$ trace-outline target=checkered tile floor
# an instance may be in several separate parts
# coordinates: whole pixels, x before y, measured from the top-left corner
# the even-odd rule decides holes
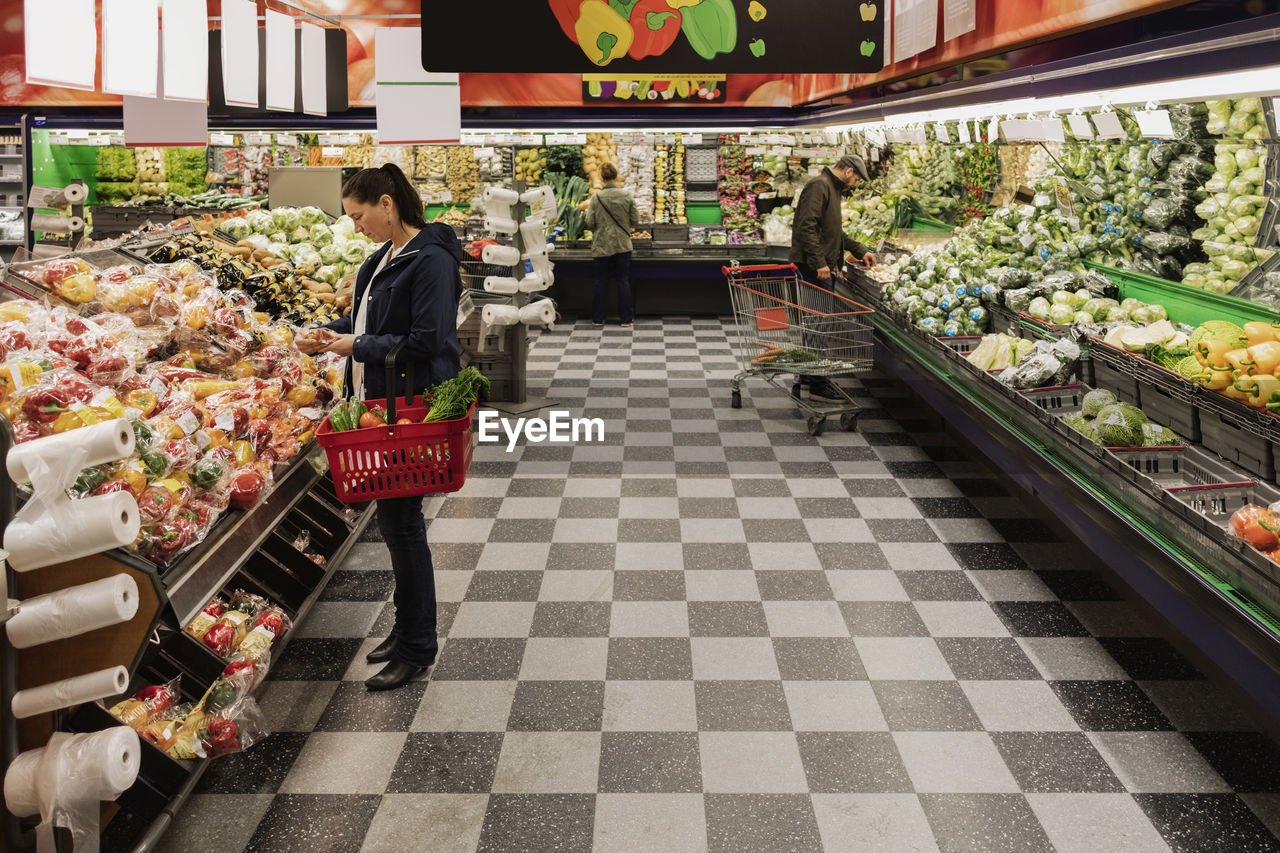
[[[561,407],[606,419],[603,445],[481,447],[464,490],[427,506],[445,642],[431,678],[388,694],[368,694],[360,682],[373,671],[362,659],[391,626],[391,572],[381,544],[360,544],[272,672],[259,700],[276,734],[246,754],[218,760],[164,842],[167,851],[662,851],[1083,851],[1280,851],[1280,750],[1095,571],[1078,543],[1062,542],[981,464],[969,459],[884,380],[856,383],[867,410],[857,432],[809,437],[784,396],[761,382],[748,383],[741,411],[728,407],[727,379],[735,371],[724,322],[689,319],[639,322],[634,331],[578,325],[541,337],[530,356],[530,382]]]

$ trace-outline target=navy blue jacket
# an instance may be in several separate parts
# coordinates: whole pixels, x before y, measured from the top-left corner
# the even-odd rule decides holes
[[[408,342],[400,357],[401,364],[412,360],[414,393],[457,375],[460,370],[460,347],[456,331],[457,309],[462,289],[460,265],[464,252],[452,227],[436,223],[427,224],[373,280],[373,274],[390,246],[390,242],[364,261],[357,275],[352,304],[352,313],[325,326],[340,334],[353,334],[353,321],[367,288],[372,287],[367,304],[366,332],[355,340],[352,358],[364,364],[365,397],[370,400],[387,397],[385,359],[392,348],[407,336]],[[397,369],[395,394],[404,395],[404,367]],[[351,369],[348,365],[345,387],[352,388]]]

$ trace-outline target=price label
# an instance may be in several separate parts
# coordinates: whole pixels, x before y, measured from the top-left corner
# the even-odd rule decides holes
[[[109,389],[103,388],[98,391],[91,399],[89,404],[92,406],[101,406],[110,399],[114,397],[114,393]]]
[[[86,133],[79,133],[75,134],[69,134],[68,139],[66,144],[71,145],[79,145],[83,146],[91,144],[89,135]]]
[[[1043,120],[1043,134],[1045,141],[1058,142],[1065,142],[1065,133],[1062,121],[1059,117],[1051,117]]]
[[[687,146],[697,146],[703,144],[703,138],[701,134],[685,134],[680,137],[683,144]]]
[[[157,398],[162,399],[167,395],[167,387],[163,381],[157,377],[151,381],[149,388],[157,395]]]
[[[489,158],[495,156],[495,147],[481,147],[474,149],[475,155],[477,159]]]
[[[876,147],[871,149],[870,154],[870,158],[873,163],[879,162],[880,158],[880,147]]]
[[[235,139],[233,134],[222,132],[211,132],[209,136],[210,145],[215,146],[229,147],[235,145]]]
[[[960,121],[957,126],[957,136],[960,143],[969,143],[972,141],[969,123],[966,121]]]
[[[142,410],[131,407],[125,407],[124,411],[125,413],[125,418],[134,419],[142,417]]]
[[[244,133],[244,140],[246,145],[263,146],[271,144],[271,134],[259,132]]]
[[[276,146],[297,146],[298,144],[297,134],[277,133],[274,138]]]
[[[796,146],[796,139],[795,135],[789,134],[780,134],[777,138],[779,144],[790,146]]]
[[[214,424],[216,428],[225,432],[230,433],[234,428],[235,421],[234,416],[231,412],[222,412],[215,419]]]
[[[311,407],[298,409],[298,414],[303,417],[313,420],[320,420],[323,416],[323,411],[317,408]]]
[[[1032,233],[1027,233],[1021,236],[1019,240],[1023,248],[1027,248],[1037,241],[1038,237]]]
[[[1093,127],[1090,123],[1088,116],[1081,114],[1072,114],[1067,116],[1067,120],[1072,136],[1079,140],[1089,140],[1093,139],[1094,135]]]
[[[940,122],[934,124],[934,130],[937,141],[944,143],[950,142],[950,136],[947,128],[945,124]]]
[[[518,137],[518,144],[529,146],[539,146],[543,144],[543,138],[541,134],[525,134]]]
[[[1135,114],[1140,130],[1145,138],[1172,138],[1174,135],[1169,112],[1163,109],[1137,111]]]
[[[196,444],[202,450],[207,449],[212,443],[212,438],[202,429],[197,431],[193,437]]]
[[[342,146],[322,146],[322,157],[339,157],[343,156],[343,152],[344,150]]]
[[[122,146],[125,144],[123,135],[119,134],[112,134],[107,137],[107,144],[113,146]]]
[[[177,419],[178,426],[182,429],[185,434],[190,435],[197,431],[201,427],[199,422],[192,412],[188,412]]]
[[[1092,118],[1093,123],[1097,131],[1097,137],[1101,139],[1117,139],[1126,137],[1118,114],[1111,112],[1096,113]]]
[[[762,146],[752,146],[744,149],[746,155],[751,156],[761,156],[767,153],[768,149]]]
[[[987,126],[987,142],[994,144],[999,140],[1000,124],[998,121],[993,119]]]
[[[587,136],[583,133],[579,133],[577,134],[570,134],[566,136],[566,140],[564,144],[575,145],[587,145]]]

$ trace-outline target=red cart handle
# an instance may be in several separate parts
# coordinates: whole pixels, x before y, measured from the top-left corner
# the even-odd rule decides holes
[[[781,271],[785,270],[794,273],[798,271],[796,265],[788,263],[789,264],[771,265],[739,266],[735,267],[722,267],[722,274],[726,276],[732,273],[750,273],[773,272]]]

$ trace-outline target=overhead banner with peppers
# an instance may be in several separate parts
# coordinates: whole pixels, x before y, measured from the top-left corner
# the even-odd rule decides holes
[[[606,68],[612,73],[725,73],[875,72],[884,66],[884,0],[856,0],[492,0],[484,5],[482,51],[473,40],[427,38],[426,33],[439,31],[427,25],[452,6],[433,0],[421,0],[424,68],[463,72],[589,72]]]

